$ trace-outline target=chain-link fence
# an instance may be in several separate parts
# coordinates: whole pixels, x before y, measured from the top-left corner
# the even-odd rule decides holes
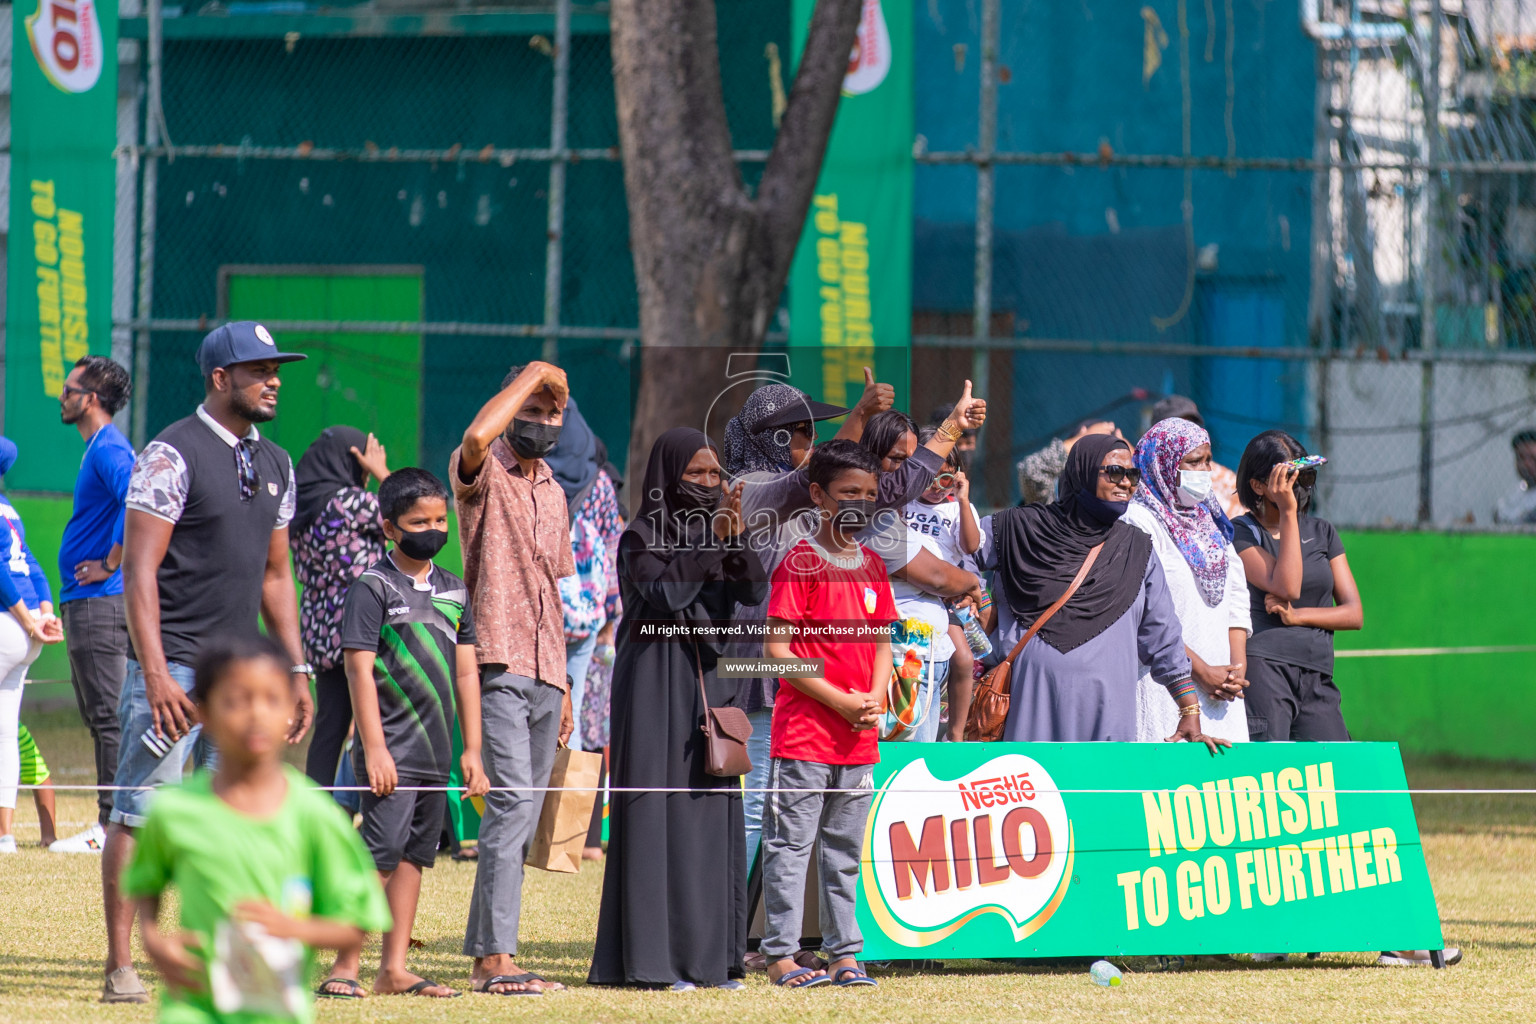
[[[1087,415],[1111,417],[1131,435],[1163,393],[1189,394],[1202,406],[1227,466],[1259,429],[1282,426],[1333,460],[1322,481],[1321,507],[1344,524],[1490,522],[1497,499],[1515,487],[1509,436],[1536,423],[1536,0],[914,0],[917,118],[912,410],[921,420],[971,376],[994,410],[983,439],[983,500],[992,506],[1018,498],[1013,463]],[[137,48],[140,107],[122,156],[139,210],[137,300],[118,325],[134,339],[137,441],[190,408],[200,393],[190,354],[209,321],[255,316],[276,324],[284,341],[319,354],[291,379],[279,439],[301,445],[329,420],[371,423],[403,458],[441,467],[465,422],[511,363],[558,352],[594,425],[621,463],[628,434],[631,348],[638,334],[604,4],[572,1],[396,9],[381,0],[359,7],[255,4],[147,10],[122,26]],[[791,73],[788,0],[717,2],[726,105],[745,176],[760,168]]]
[[[313,358],[285,374],[285,412],[272,430],[290,448],[300,447],[326,423],[343,419],[375,428],[396,458],[442,468],[468,417],[495,389],[507,366],[543,355],[566,364],[587,416],[623,465],[630,405],[629,358],[638,322],[616,122],[606,5],[576,1],[513,3],[491,9],[429,3],[398,11],[384,2],[348,7],[244,4],[202,9],[147,6],[143,17],[125,19],[122,35],[140,45],[140,144],[124,147],[123,160],[137,160],[140,207],[152,213],[139,237],[137,308],[130,323],[140,396],[132,429],[139,443],[195,405],[202,389],[190,356],[210,322],[258,317]],[[721,5],[719,25],[721,52],[744,56],[722,66],[727,112],[749,179],[773,139],[774,95],[781,95],[789,28],[788,3]]]
[[[1492,523],[1497,501],[1518,486],[1510,452],[1511,435],[1536,424],[1536,11],[1531,0],[1156,0],[1148,2],[919,3],[917,278],[914,286],[917,381],[965,374],[985,381],[996,426],[982,438],[989,485],[1012,484],[1011,463],[1086,416],[1113,418],[1130,435],[1163,393],[1192,395],[1204,409],[1221,461],[1234,466],[1247,439],[1266,427],[1284,427],[1333,461],[1320,479],[1321,507],[1341,523]]]

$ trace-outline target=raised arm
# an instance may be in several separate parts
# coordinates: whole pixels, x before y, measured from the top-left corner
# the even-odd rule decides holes
[[[1276,506],[1280,516],[1279,557],[1272,556],[1258,546],[1246,548],[1240,555],[1249,584],[1284,601],[1294,601],[1300,598],[1303,570],[1298,521],[1298,506],[1293,487],[1298,472],[1286,463],[1279,463],[1271,471],[1265,498]]]
[[[459,467],[461,482],[469,483],[477,476],[488,455],[491,444],[504,433],[528,398],[546,387],[552,392],[558,405],[563,409],[568,398],[568,388],[565,371],[548,363],[536,360],[526,365],[516,378],[482,407],[463,435]]]

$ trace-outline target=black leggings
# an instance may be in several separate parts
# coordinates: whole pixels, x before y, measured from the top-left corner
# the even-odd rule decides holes
[[[318,671],[314,677],[316,712],[313,733],[307,756],[305,770],[307,776],[318,785],[329,787],[334,784],[340,757],[352,720],[352,708],[344,665]]]
[[[1249,686],[1244,695],[1250,738],[1254,741],[1350,741],[1350,737],[1341,714],[1341,697],[1330,673],[1280,662],[1270,661],[1250,654],[1247,669]]]

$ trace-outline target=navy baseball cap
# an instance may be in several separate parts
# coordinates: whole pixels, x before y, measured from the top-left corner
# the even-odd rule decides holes
[[[279,352],[271,333],[262,325],[254,321],[240,321],[226,324],[214,329],[201,342],[197,352],[197,362],[204,377],[210,376],[214,369],[227,367],[241,362],[260,361],[290,362],[306,359],[306,354]]]

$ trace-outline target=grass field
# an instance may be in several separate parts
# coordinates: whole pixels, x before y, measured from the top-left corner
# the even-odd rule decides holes
[[[1446,971],[1377,969],[1366,954],[1326,954],[1320,962],[1259,964],[1202,959],[1170,973],[1148,960],[1121,961],[1128,977],[1119,989],[1099,989],[1080,967],[1014,969],[981,962],[952,961],[944,973],[885,975],[878,990],[782,992],[754,975],[746,992],[675,994],[585,989],[601,876],[595,865],[576,877],[529,872],[520,963],[571,985],[573,990],[536,999],[495,999],[479,995],[448,1001],[380,997],[359,1003],[321,1003],[319,1022],[646,1021],[861,1022],[1000,1021],[1381,1022],[1536,1021],[1536,797],[1420,796],[1416,803],[1447,942],[1465,950],[1465,963]],[[99,859],[62,857],[31,849],[0,862],[0,1021],[52,1024],[85,1021],[153,1021],[154,1007],[104,1007],[97,1003],[104,943],[99,906]],[[418,972],[458,986],[467,981],[468,961],[458,954],[474,868],[442,859],[427,879],[415,935],[426,943],[412,962]],[[61,784],[91,782],[89,737],[71,709],[24,713]],[[1410,784],[1424,788],[1536,788],[1536,771],[1436,764],[1409,764]],[[94,803],[80,794],[60,794],[61,830],[72,831],[92,819]],[[18,813],[18,840],[36,840],[35,818],[24,795]],[[365,957],[365,985],[377,956],[376,941]]]

